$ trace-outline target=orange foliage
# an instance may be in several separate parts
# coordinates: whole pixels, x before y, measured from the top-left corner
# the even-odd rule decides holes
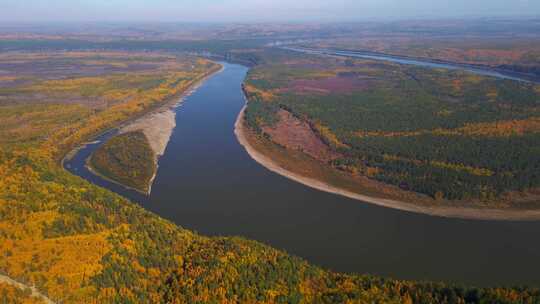
[[[7,283],[0,282],[0,303],[21,304],[44,304],[45,301],[37,297],[32,296],[31,291],[23,290],[20,289]]]
[[[458,133],[470,136],[498,136],[503,137],[515,135],[522,135],[526,133],[536,133],[540,132],[540,117],[534,117],[522,120],[515,120],[495,122],[467,124],[463,127],[458,129]]]
[[[92,276],[101,271],[102,267],[100,263],[102,257],[110,250],[111,246],[107,240],[111,232],[106,231],[94,234],[70,236],[50,239],[36,238],[36,237],[21,239],[4,239],[0,245],[0,251],[9,253],[9,258],[0,262],[1,268],[7,270],[11,277],[26,277],[33,285],[37,285],[48,291],[49,295],[55,298],[59,298],[75,289],[80,290],[81,294],[87,293],[82,284]],[[56,280],[41,281],[43,276],[56,278]],[[29,267],[37,269],[29,272]]]
[[[315,122],[313,125],[314,129],[320,134],[325,141],[334,147],[337,148],[347,147],[346,145],[342,143],[334,133],[327,127],[323,125],[319,122]]]
[[[479,136],[496,137],[521,136],[527,133],[536,133],[540,132],[540,117],[531,117],[531,118],[520,120],[513,120],[492,122],[480,123],[468,123],[462,127],[454,129],[445,129],[439,128],[432,130],[406,131],[402,132],[398,131],[391,132],[377,131],[365,131],[361,130],[354,133],[354,135],[361,138],[368,137],[399,137],[418,136],[426,134],[443,135]]]
[[[219,67],[206,60],[190,60],[186,63],[168,63],[151,74],[139,75],[111,75],[100,77],[86,77],[39,81],[30,85],[24,84],[20,91],[24,98],[32,100],[37,89],[45,96],[59,99],[57,103],[35,103],[0,107],[0,215],[0,270],[10,277],[35,286],[49,297],[71,303],[85,303],[99,292],[89,279],[103,271],[103,257],[114,248],[121,248],[127,252],[135,252],[136,244],[128,238],[119,244],[112,244],[109,237],[129,231],[130,225],[114,222],[115,215],[101,215],[100,221],[87,215],[87,208],[95,215],[109,206],[102,202],[85,200],[88,189],[60,168],[58,161],[69,150],[98,133],[164,104],[184,91],[191,85]],[[108,101],[99,111],[84,102],[65,104],[64,96],[83,96],[84,94]],[[21,59],[49,58],[56,55],[22,54]],[[151,86],[140,88],[128,81],[131,76],[136,81],[150,82]],[[132,291],[125,288],[114,291],[126,299],[132,297]],[[85,53],[77,54],[58,54],[59,58],[74,57],[86,58],[89,54]],[[159,270],[147,275],[157,281],[162,274]],[[183,71],[184,64],[190,68]],[[168,59],[176,61],[175,56]],[[141,271],[145,268],[138,265]]]
[[[272,92],[266,90],[262,90],[257,88],[254,86],[248,84],[244,84],[244,89],[248,95],[253,95],[258,96],[264,101],[272,101],[275,97]]]
[[[480,168],[468,166],[462,164],[450,163],[439,161],[434,160],[430,161],[424,161],[402,157],[394,155],[385,154],[383,157],[384,160],[396,161],[412,163],[416,165],[428,164],[432,166],[446,169],[450,170],[467,172],[472,175],[481,176],[491,176],[495,173],[488,169],[484,168]]]
[[[488,169],[482,168],[476,168],[471,166],[467,166],[460,164],[452,164],[444,162],[438,161],[431,161],[429,162],[432,166],[451,170],[458,171],[463,171],[473,175],[480,176],[490,176],[494,175],[494,172]]]

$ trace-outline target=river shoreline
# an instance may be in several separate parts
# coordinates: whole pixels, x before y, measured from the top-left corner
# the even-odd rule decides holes
[[[135,204],[180,226],[207,236],[238,236],[259,241],[284,250],[321,267],[347,273],[366,273],[399,279],[456,282],[478,286],[501,286],[540,285],[534,266],[539,257],[540,246],[530,242],[540,228],[540,222],[471,221],[428,216],[379,207],[314,189],[273,173],[250,158],[233,133],[233,127],[241,109],[246,103],[241,87],[248,69],[240,65],[224,63],[225,71],[211,78],[184,103],[178,113],[177,125],[165,154],[160,160],[160,167],[151,196],[147,197],[105,181],[86,170],[83,162],[100,144],[89,145],[66,163],[70,172],[95,184],[127,198]],[[278,147],[279,157],[273,158],[274,150],[270,149],[272,159],[291,171],[302,173],[287,165],[286,151]],[[266,142],[251,141],[254,147],[266,153]],[[296,156],[303,156],[299,153],[291,153],[295,165]],[[310,164],[306,156],[299,165]],[[362,193],[377,196],[375,192]]]
[[[460,207],[434,206],[424,206],[397,200],[374,197],[353,192],[314,178],[305,176],[288,170],[282,167],[265,154],[257,150],[250,144],[248,131],[244,121],[244,114],[247,107],[247,98],[246,104],[241,110],[234,125],[234,132],[238,141],[245,149],[251,158],[264,167],[269,170],[280,175],[309,187],[322,191],[354,199],[359,201],[397,210],[448,218],[454,218],[471,220],[498,221],[535,221],[540,220],[540,210],[504,209]]]
[[[446,65],[454,69],[460,69],[477,74],[481,72],[495,73],[499,76],[483,74],[483,75],[494,77],[532,83],[540,84],[540,76],[534,74],[521,72],[496,66],[451,61],[431,58],[417,57],[364,50],[330,49],[322,49],[298,47],[283,47],[283,49],[297,52],[310,53],[314,53],[327,56],[334,56],[351,57],[371,56],[366,59],[389,61],[398,60],[413,61],[419,63],[426,63],[438,65]]]
[[[225,67],[221,64],[217,63],[219,67],[209,71],[196,80],[183,91],[175,96],[170,98],[163,104],[148,112],[132,117],[116,126],[103,131],[93,137],[84,143],[79,145],[64,155],[60,163],[63,169],[66,161],[72,158],[83,148],[88,144],[95,143],[99,137],[116,130],[116,133],[121,134],[125,132],[131,131],[130,126],[137,124],[142,121],[138,129],[144,132],[145,124],[149,127],[153,127],[153,122],[147,118],[159,115],[168,111],[172,111],[175,117],[175,109],[183,104],[184,99],[194,92],[207,80],[211,77],[223,71]],[[85,161],[85,168],[94,175],[100,178],[129,190],[135,191],[146,196],[150,196],[153,183],[156,178],[159,166],[159,158],[163,155],[175,125],[174,123],[167,137],[165,143],[157,144],[161,146],[157,152],[152,144],[152,147],[156,156],[154,162],[156,170],[149,181],[148,192],[128,186],[114,180],[102,174],[96,169],[91,166],[90,161],[90,155]],[[154,138],[148,138],[148,142],[153,142]],[[163,137],[161,141],[165,140]]]
[[[85,161],[85,168],[94,175],[104,180],[122,187],[128,190],[134,191],[139,193],[143,195],[150,195],[151,185],[148,191],[143,191],[139,189],[128,186],[116,181],[113,179],[108,177],[103,174],[102,174],[95,168],[91,165],[90,156]],[[154,179],[156,174],[157,173],[154,173],[154,177],[151,180],[152,183]]]

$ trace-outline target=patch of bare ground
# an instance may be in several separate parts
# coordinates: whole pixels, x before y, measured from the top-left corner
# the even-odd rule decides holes
[[[339,158],[341,155],[331,149],[317,136],[308,123],[297,118],[291,113],[282,109],[277,112],[278,122],[272,127],[264,127],[263,131],[269,135],[274,142],[286,148],[301,151],[310,156],[322,162],[327,162]]]
[[[354,77],[354,75],[339,75],[341,76],[318,79],[305,79],[295,80],[290,83],[289,87],[284,89],[285,92],[306,93],[310,93],[327,94],[331,92],[334,93],[351,93],[355,91],[360,91],[368,89],[372,83],[373,80],[368,78]]]
[[[175,112],[171,109],[167,109],[162,111],[154,113],[144,116],[121,129],[120,133],[126,133],[134,131],[142,131],[146,136],[152,149],[156,155],[157,158],[163,155],[176,124],[175,120],[176,116]]]

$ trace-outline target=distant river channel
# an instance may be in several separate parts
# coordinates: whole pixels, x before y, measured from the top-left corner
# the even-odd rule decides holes
[[[435,59],[429,60],[404,56],[392,55],[382,53],[365,51],[350,51],[342,50],[320,49],[315,49],[295,47],[283,47],[283,49],[291,51],[317,55],[332,56],[338,56],[372,60],[385,61],[408,65],[412,65],[435,69],[462,70],[475,74],[509,80],[527,82],[540,83],[540,77],[533,75],[524,73],[520,73],[500,68],[460,63],[453,63]]]
[[[146,197],[96,177],[84,167],[85,159],[114,132],[102,136],[97,143],[89,144],[63,165],[71,172],[131,199],[149,210],[186,228],[211,236],[229,236],[236,235],[259,241],[301,257],[324,268],[342,272],[370,274],[400,279],[445,281],[485,286],[508,286],[519,285],[540,286],[540,222],[500,222],[448,219],[416,214],[380,207],[312,189],[269,171],[250,158],[233,133],[234,123],[245,101],[240,87],[249,68],[240,65],[222,63],[226,69],[210,78],[177,108],[176,126],[164,155],[159,161],[159,170],[150,196]]]

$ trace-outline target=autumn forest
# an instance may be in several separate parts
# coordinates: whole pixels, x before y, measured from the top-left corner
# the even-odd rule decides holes
[[[280,47],[286,41],[303,47],[375,52],[477,65],[531,78],[538,77],[540,40],[523,29],[515,39],[498,45],[492,40],[509,33],[496,32],[484,41],[426,34],[418,38],[419,26],[404,25],[398,30],[389,25],[375,29],[384,39],[358,39],[357,34],[369,35],[373,25],[329,27],[309,25],[235,26],[186,30],[169,25],[160,30],[150,28],[134,35],[126,34],[137,29],[99,28],[99,35],[88,29],[58,34],[54,30],[29,33],[0,32],[0,303],[540,303],[540,286],[481,286],[431,280],[399,279],[353,271],[345,273],[323,267],[288,252],[288,248],[275,248],[244,236],[206,236],[146,210],[143,205],[70,172],[65,164],[87,145],[108,132],[114,132],[83,164],[95,175],[147,197],[172,134],[164,134],[159,154],[149,129],[126,128],[142,118],[176,108],[180,100],[222,71],[226,62],[249,67],[246,78],[239,87],[247,104],[235,126],[226,127],[246,149],[242,156],[283,176],[290,174],[327,186],[382,200],[412,204],[422,214],[423,208],[471,208],[477,212],[537,212],[540,200],[540,85],[533,81],[519,81],[479,75],[469,71],[436,69],[376,60],[296,52]],[[228,106],[226,98],[217,97],[220,112]],[[206,144],[203,130],[190,130],[199,134],[202,145]],[[178,192],[178,204],[190,204]],[[253,155],[272,160],[269,165]],[[258,203],[254,192],[252,204]]]

